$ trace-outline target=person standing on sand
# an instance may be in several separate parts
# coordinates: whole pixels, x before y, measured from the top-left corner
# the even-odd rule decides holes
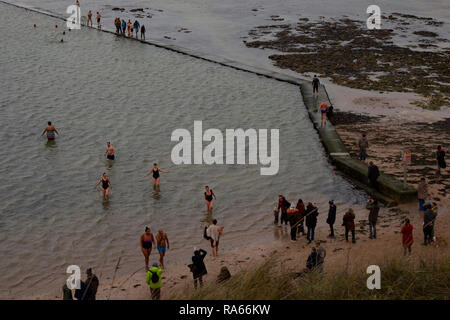
[[[96,300],[96,295],[98,288],[99,284],[99,280],[97,276],[96,275],[92,273],[92,269],[90,268],[89,267],[86,271],[87,278],[86,279],[86,285],[92,289],[91,293],[90,291],[90,296],[86,297],[87,300]]]
[[[202,277],[207,274],[207,270],[205,265],[204,262],[204,258],[206,257],[207,253],[205,250],[201,249],[194,248],[194,254],[192,257],[192,264],[188,265],[189,268],[193,275],[194,283],[194,288],[197,289],[197,281],[199,284],[201,288],[203,285],[203,281]]]
[[[349,208],[349,209],[345,214],[343,217],[343,224],[341,225],[345,226],[345,238],[348,243],[348,234],[351,230],[352,236],[352,243],[356,243],[355,234],[355,226],[354,219],[355,221],[355,216],[354,212],[352,208]]]
[[[136,19],[134,23],[135,24],[133,24],[135,32],[136,39],[138,38],[138,34],[140,29],[140,24]]]
[[[326,255],[326,251],[324,247],[321,246],[321,241],[319,240],[315,242],[315,244],[317,255],[317,267],[320,273],[323,273],[324,265],[324,260]]]
[[[63,286],[62,291],[63,289],[63,298],[61,299],[66,300],[73,300],[72,291],[72,290],[68,288],[67,284],[66,282]]]
[[[359,154],[359,158],[361,161],[365,161],[367,157],[368,140],[366,135],[364,132],[358,142]]]
[[[369,186],[373,188],[377,191],[378,191],[378,184],[377,180],[380,175],[378,167],[371,161],[369,164],[368,170],[368,174]]]
[[[84,281],[80,280],[80,288],[75,290],[75,294],[74,295],[77,300],[88,300],[88,298],[92,296],[92,288],[85,283]]]
[[[140,242],[141,250],[145,258],[145,270],[147,271],[149,267],[149,257],[151,253],[152,249],[153,245],[154,247],[155,241],[153,235],[149,227],[145,227],[145,233],[141,235],[140,240]]]
[[[140,30],[141,32],[141,39],[145,40],[145,34],[146,30],[145,25],[142,25]]]
[[[299,212],[293,204],[290,209],[287,210],[287,212],[289,223],[291,229],[290,231],[291,241],[294,242],[298,240],[296,240],[297,228],[298,224],[300,220],[299,217]]]
[[[336,216],[336,210],[337,208],[333,200],[330,200],[329,203],[329,207],[328,216],[326,221],[327,225],[328,223],[330,228],[330,233],[328,236],[329,238],[333,238],[335,237],[334,233],[334,229],[333,226],[335,222]]]
[[[148,171],[148,173],[143,177],[146,177],[152,173],[153,174],[152,179],[154,188],[155,187],[159,187],[160,183],[160,172],[165,173],[169,173],[169,171],[164,171],[166,170],[160,169],[157,165],[157,163],[154,163],[153,168]]]
[[[219,240],[223,233],[223,229],[217,225],[217,221],[218,220],[214,219],[213,224],[209,226],[207,230],[207,234],[210,238],[213,258],[218,256],[218,252]]]
[[[322,101],[322,104],[321,102],[319,110],[321,114],[321,127],[326,126],[327,118],[327,114],[328,106],[326,102],[327,101]]]
[[[213,198],[216,199],[216,195],[214,194],[213,190],[208,187],[210,186],[205,186],[205,188],[204,197],[207,209],[207,212],[211,212],[213,209],[214,202]]]
[[[59,135],[59,133],[55,127],[53,126],[51,121],[48,121],[48,124],[43,131],[41,135],[42,137],[45,133],[47,135],[47,139],[50,140],[54,140],[56,136],[55,137],[55,133]]]
[[[408,249],[408,251],[410,256],[411,252],[411,248],[413,243],[413,227],[410,223],[410,219],[405,219],[405,223],[401,230],[402,236],[402,243],[404,250],[404,254],[406,257],[406,253]]]
[[[163,272],[163,271],[159,266],[157,262],[154,262],[151,269],[149,269],[146,275],[146,283],[149,285],[151,294],[152,300],[160,300],[162,281],[162,277],[161,276]]]
[[[160,262],[161,268],[165,269],[164,268],[164,258],[166,250],[170,249],[169,239],[168,238],[166,233],[161,229],[159,229],[157,235],[156,234],[157,248],[160,255]]]
[[[282,210],[281,211],[281,214],[280,223],[282,226],[283,222],[287,225],[288,221],[287,216],[287,211],[290,206],[290,204],[283,195],[279,195],[278,206],[278,211]],[[275,220],[278,221],[278,219]],[[278,218],[278,215],[277,216]]]
[[[92,16],[93,14],[91,10],[90,9],[87,15],[87,19],[88,17],[87,21],[87,25],[88,27],[90,22],[91,28],[93,23],[92,20]]]
[[[431,208],[433,212],[435,215],[434,222],[433,220],[433,225],[432,229],[431,238],[433,242],[435,241],[435,237],[434,233],[436,221],[438,214],[438,207],[436,203],[434,202],[431,204]]]
[[[317,75],[314,75],[312,82],[313,90],[313,96],[318,96],[318,91],[320,83],[319,79],[318,79]]]
[[[305,215],[307,231],[307,238],[308,244],[314,241],[315,229],[315,228],[317,224],[318,208],[314,206],[311,202],[309,202],[306,208]]]
[[[437,175],[440,176],[441,174],[441,169],[445,169],[446,167],[445,156],[445,152],[440,145],[437,148],[436,156],[437,164]]]
[[[378,204],[378,200],[376,199],[370,199],[367,203],[366,207],[369,211],[368,222],[369,220],[369,238],[372,239],[376,239],[376,225],[380,208]]]
[[[110,180],[106,173],[103,173],[102,177],[99,181],[95,186],[94,188],[95,190],[100,183],[102,184],[101,189],[102,187],[102,191],[103,199],[105,199],[109,198],[110,190],[112,187],[111,181]]]
[[[305,206],[302,200],[303,199],[299,199],[297,203],[296,208],[298,211],[299,222],[298,225],[297,232],[302,235],[304,234],[304,222]]]
[[[424,207],[425,210],[424,215],[423,229],[424,237],[424,241],[423,245],[428,246],[426,245],[431,244],[431,243],[433,239],[432,238],[433,226],[435,218],[435,214],[432,209],[430,201],[426,201]]]
[[[428,186],[424,177],[422,177],[418,185],[417,192],[418,192],[419,210],[420,211],[424,211],[423,205],[424,205],[426,198],[427,200],[429,196],[428,191]]]
[[[97,28],[100,29],[101,29],[101,16],[99,12],[98,11],[96,15],[97,23]]]

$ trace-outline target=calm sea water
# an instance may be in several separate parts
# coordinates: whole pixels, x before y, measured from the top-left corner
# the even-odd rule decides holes
[[[119,276],[144,265],[138,238],[147,224],[155,231],[161,227],[168,233],[172,247],[167,256],[167,266],[184,261],[189,257],[193,246],[208,246],[202,238],[202,227],[207,216],[203,198],[203,186],[209,184],[217,195],[213,216],[226,228],[221,250],[228,251],[248,243],[263,243],[274,240],[271,211],[280,192],[293,201],[299,198],[316,201],[323,209],[330,198],[343,202],[362,202],[364,197],[341,178],[334,175],[302,103],[299,89],[295,86],[199,60],[91,29],[62,33],[63,26],[60,20],[0,4],[0,21],[5,25],[22,25],[14,33],[0,32],[1,53],[0,58],[0,177],[0,298],[18,298],[42,294],[51,290],[58,290],[65,280],[65,268],[71,264],[94,268],[98,274],[111,276],[118,258],[122,259]],[[276,176],[260,176],[259,166],[241,165],[193,165],[176,166],[171,161],[170,154],[175,143],[170,141],[171,132],[179,127],[193,131],[193,120],[202,120],[204,129],[211,128],[280,128],[280,170]],[[102,201],[100,192],[92,190],[103,172],[107,172],[113,184],[111,200],[107,202]],[[154,162],[171,173],[162,175],[160,193],[154,192],[150,178],[143,178]],[[54,145],[39,134],[50,119],[61,133]],[[106,141],[111,141],[117,150],[114,165],[108,165],[103,156]]]

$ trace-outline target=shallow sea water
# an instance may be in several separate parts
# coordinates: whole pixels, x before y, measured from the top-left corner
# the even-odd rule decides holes
[[[208,243],[202,239],[204,221],[213,217],[206,215],[203,193],[205,184],[211,186],[217,196],[213,216],[226,228],[220,250],[228,251],[249,243],[256,244],[274,241],[272,209],[280,192],[293,202],[300,197],[307,201],[315,201],[324,209],[329,199],[336,199],[338,203],[361,203],[365,197],[339,176],[334,175],[302,103],[299,89],[292,85],[217,65],[113,35],[85,28],[62,35],[64,25],[61,20],[0,4],[0,20],[9,25],[16,23],[25,26],[14,33],[0,33],[1,52],[0,59],[0,140],[0,177],[0,298],[17,298],[39,295],[61,287],[66,278],[65,269],[70,264],[80,265],[83,270],[90,266],[104,277],[112,275],[117,259],[121,257],[119,276],[145,264],[139,246],[139,237],[147,224],[154,232],[162,227],[169,236],[172,246],[166,257],[167,265],[188,261],[193,246],[208,248]],[[280,170],[276,176],[260,176],[260,165],[173,165],[170,155],[175,142],[170,141],[172,130],[184,128],[192,132],[194,120],[202,120],[204,129],[217,128],[224,132],[228,128],[280,128]],[[107,172],[113,184],[111,200],[102,202],[100,191],[92,189],[103,172]],[[150,178],[143,178],[154,162],[171,173],[161,175],[161,192],[154,192]],[[61,133],[54,144],[49,144],[40,134],[50,119]],[[103,156],[106,141],[111,141],[117,150],[115,162],[110,166]],[[157,260],[154,252],[150,260]]]

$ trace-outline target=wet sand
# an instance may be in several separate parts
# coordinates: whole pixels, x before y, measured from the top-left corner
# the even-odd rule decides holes
[[[414,227],[414,242],[410,259],[419,260],[438,255],[446,256],[450,254],[448,245],[450,241],[450,217],[448,206],[440,208],[435,229],[436,242],[427,247],[422,246],[423,238],[422,228],[423,214],[418,212],[416,204],[410,204],[392,208],[381,208],[377,227],[377,240],[368,240],[368,210],[358,206],[354,206],[356,217],[356,244],[344,241],[344,231],[341,223],[343,214],[338,214],[335,226],[336,239],[327,238],[329,230],[325,227],[319,227],[316,231],[316,239],[324,241],[323,245],[327,252],[325,263],[325,269],[327,276],[332,276],[334,272],[340,271],[344,268],[349,271],[364,271],[369,265],[382,263],[390,259],[403,256],[403,250],[400,231],[404,218],[408,217]],[[210,254],[210,249],[206,239],[202,247],[208,251],[208,256],[204,259],[209,274],[204,278],[205,283],[215,282],[222,266],[226,266],[232,275],[244,270],[252,269],[262,263],[269,257],[274,255],[278,261],[282,261],[285,272],[299,272],[305,267],[307,257],[310,253],[312,244],[308,245],[304,236],[298,237],[296,242],[290,242],[288,227],[279,227],[274,226],[273,231],[278,237],[276,241],[268,245],[244,247],[224,254],[219,251],[219,256],[214,260]],[[150,293],[145,281],[145,272],[141,270],[135,274],[115,279],[112,284],[113,274],[102,276],[96,299],[104,299],[147,300],[151,299]],[[168,267],[163,274],[162,299],[174,299],[193,288],[192,276],[187,266],[191,261]],[[60,299],[62,293],[56,292],[53,294],[30,298],[37,299]],[[326,220],[326,213],[321,213],[319,220]],[[227,242],[226,235],[220,241]],[[169,250],[168,256],[172,255]]]

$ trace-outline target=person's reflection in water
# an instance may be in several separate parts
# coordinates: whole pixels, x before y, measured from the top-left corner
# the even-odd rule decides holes
[[[106,200],[105,198],[102,202],[102,205],[104,210],[109,210],[110,208],[110,202],[108,197]]]
[[[114,161],[105,160],[107,161],[105,161],[105,166],[107,170],[109,170],[113,167]]]
[[[57,147],[56,143],[57,142],[53,139],[54,140],[48,139],[45,145],[46,147],[51,148],[55,148]]]
[[[280,231],[282,229],[277,226],[274,226],[274,239],[279,240],[280,238]]]
[[[161,198],[160,191],[160,186],[158,185],[154,185],[153,188],[153,197],[155,200],[159,200]]]

